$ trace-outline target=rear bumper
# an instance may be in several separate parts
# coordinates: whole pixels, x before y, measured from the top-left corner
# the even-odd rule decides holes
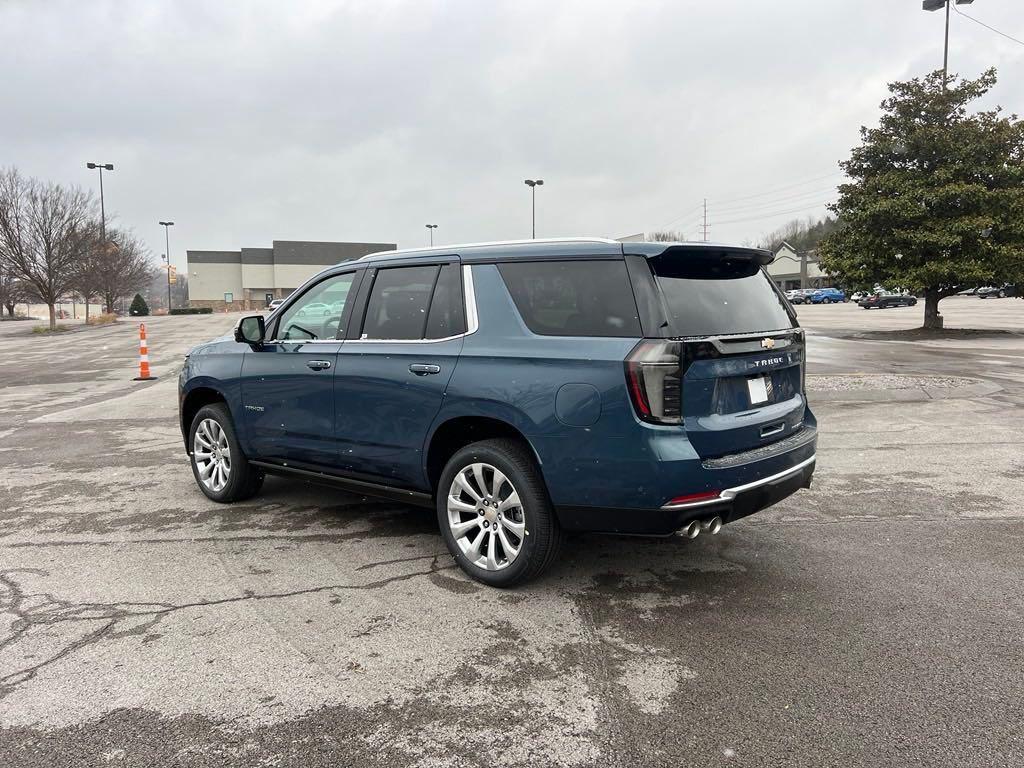
[[[810,486],[816,462],[814,454],[791,467],[769,476],[723,490],[717,498],[675,505],[666,505],[656,510],[563,506],[557,510],[562,527],[568,530],[656,536],[666,536],[677,532],[692,520],[719,517],[727,524],[769,507],[802,489]]]

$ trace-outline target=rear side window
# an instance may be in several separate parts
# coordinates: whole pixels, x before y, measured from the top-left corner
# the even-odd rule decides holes
[[[689,253],[671,253],[648,260],[665,301],[672,336],[698,336],[754,333],[792,328],[794,324],[779,295],[756,261],[745,259],[730,259],[724,255],[700,256]]]
[[[424,338],[429,304],[439,270],[439,266],[417,266],[413,267],[400,267],[378,270],[369,296],[361,338],[384,340],[419,340]]]
[[[608,260],[569,260],[541,262],[506,262],[497,266],[521,316],[530,331],[542,335],[607,337],[638,337],[642,335],[634,298],[624,262]]]
[[[434,290],[426,327],[426,339],[441,339],[466,333],[466,323],[463,302],[463,294],[460,268],[455,264],[442,265]]]

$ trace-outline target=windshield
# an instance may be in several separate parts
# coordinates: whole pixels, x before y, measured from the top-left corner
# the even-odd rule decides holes
[[[792,328],[794,324],[782,300],[758,263],[745,259],[730,259],[720,255],[698,256],[663,255],[648,260],[660,287],[669,314],[670,332],[675,336],[697,336],[753,333]]]

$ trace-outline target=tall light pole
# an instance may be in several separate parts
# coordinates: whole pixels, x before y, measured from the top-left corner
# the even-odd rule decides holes
[[[174,221],[160,221],[159,224],[165,228],[165,252],[164,256],[166,260],[167,272],[167,287],[168,309],[169,314],[171,309],[171,265],[169,243],[169,227],[174,225]]]
[[[85,165],[89,169],[98,169],[99,173],[100,192],[101,202],[101,243],[105,245],[106,240],[105,235],[105,210],[103,184],[103,170],[114,171],[114,164],[106,164],[89,162]]]
[[[95,169],[99,170],[100,197],[101,199],[101,237],[100,246],[101,252],[105,253],[107,248],[107,243],[105,233],[105,206],[103,184],[103,170],[114,171],[114,165],[109,163],[105,164],[101,163],[87,162],[86,167],[91,170]],[[86,296],[86,318],[88,321],[88,304],[89,300]],[[107,307],[107,312],[114,312],[114,307]]]
[[[535,216],[536,207],[535,204],[535,197],[536,187],[544,185],[544,181],[541,179],[534,180],[530,179],[526,179],[524,183],[531,188],[532,204],[532,214],[531,218],[532,224],[531,234],[532,239],[536,239]]]
[[[425,225],[429,232],[430,236],[430,245],[432,248],[434,243],[433,238],[434,230],[438,228],[438,225],[434,224],[427,224]]]
[[[948,79],[948,58],[950,14],[951,6],[954,0],[923,0],[922,5],[923,10],[928,11],[934,11],[945,8],[945,31],[944,46],[943,69],[943,86],[946,87]],[[955,0],[955,5],[971,4],[975,0]]]

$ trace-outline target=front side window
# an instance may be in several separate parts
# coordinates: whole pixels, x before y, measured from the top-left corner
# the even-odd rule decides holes
[[[420,340],[424,338],[431,298],[438,276],[439,266],[394,267],[378,270],[368,300],[361,338],[368,340]]]
[[[285,311],[280,319],[275,336],[276,340],[297,342],[330,339],[334,339],[338,336],[341,320],[355,273],[347,273],[328,278],[313,286]]]
[[[524,322],[533,333],[544,335],[606,337],[642,337],[636,305],[624,261],[618,260],[574,260],[531,262],[506,262],[497,266]]]

